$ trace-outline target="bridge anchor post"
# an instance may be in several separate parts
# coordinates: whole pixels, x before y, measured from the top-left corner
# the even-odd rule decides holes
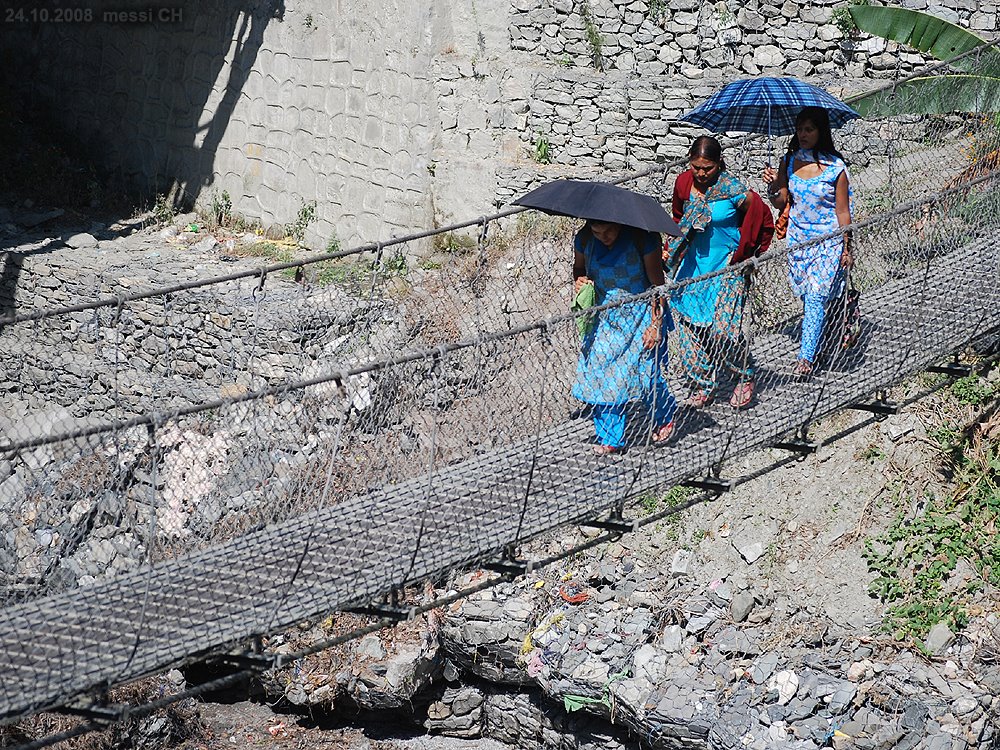
[[[418,607],[402,605],[401,588],[393,587],[388,593],[386,602],[373,602],[367,605],[347,609],[348,612],[365,616],[376,617],[397,622],[412,621],[416,616]]]
[[[970,376],[973,372],[973,366],[960,363],[959,352],[954,352],[952,360],[949,364],[937,365],[933,365],[926,368],[926,371],[931,373],[944,374],[951,378],[960,378]]]
[[[809,440],[808,433],[808,425],[803,425],[792,438],[774,443],[772,447],[792,452],[799,454],[799,458],[803,459],[807,456],[816,452],[819,446],[817,442]]]
[[[716,464],[713,468],[710,474],[700,479],[691,479],[680,482],[680,486],[703,490],[714,493],[717,496],[729,491],[732,489],[733,484],[732,480],[721,479],[721,465]]]
[[[899,414],[901,410],[901,406],[897,403],[889,400],[885,391],[877,391],[875,400],[871,402],[860,402],[849,404],[846,408],[856,410],[869,412],[875,415],[877,419],[881,421],[891,415]]]

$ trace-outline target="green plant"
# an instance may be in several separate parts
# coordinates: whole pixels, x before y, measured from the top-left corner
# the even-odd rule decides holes
[[[312,14],[307,14],[303,20],[303,26],[308,30],[312,30],[316,28],[315,20]]]
[[[942,114],[952,112],[1000,112],[1000,51],[993,47],[954,63],[952,67],[961,72],[914,78],[888,90],[866,93],[848,100],[857,111],[870,119],[902,114]],[[970,31],[928,13],[902,8],[855,4],[845,8],[851,21],[858,30],[909,46],[943,61],[985,44],[986,40]]]
[[[164,194],[157,194],[151,212],[151,218],[154,224],[160,225],[172,222],[177,213],[174,203]]]
[[[603,38],[598,27],[594,21],[592,16],[590,7],[588,2],[584,2],[581,7],[581,13],[584,23],[585,37],[591,49],[591,57],[595,68],[600,71],[604,71],[604,60],[602,51],[603,45]]]
[[[350,289],[358,290],[366,283],[370,281],[372,273],[372,267],[371,263],[365,263],[352,260],[336,260],[318,265],[314,272],[313,282],[320,286],[334,285]]]
[[[228,192],[224,190],[221,193],[213,192],[211,207],[211,220],[218,226],[226,226],[232,221],[232,201]]]
[[[883,460],[887,457],[885,451],[874,443],[869,445],[857,453],[856,457],[861,460],[871,462],[873,463],[877,461]]]
[[[850,8],[856,6],[869,6],[872,0],[849,0],[847,4],[839,7],[834,10],[832,16],[832,22],[846,39],[852,37],[860,30],[851,15]]]
[[[646,17],[658,23],[663,21],[666,16],[669,6],[667,0],[648,0]]]
[[[381,265],[381,271],[383,276],[393,276],[398,277],[407,275],[409,271],[408,265],[405,254],[401,251],[397,251],[396,253],[388,257],[383,258]]]
[[[572,67],[573,63],[572,58],[568,55],[564,55],[556,60],[557,64],[564,67]]]
[[[733,27],[737,22],[736,16],[733,13],[726,0],[721,0],[716,4],[717,28],[721,29]]]
[[[987,402],[996,395],[996,390],[993,385],[981,379],[975,375],[970,375],[954,381],[950,388],[951,394],[961,403],[972,406],[979,406]]]
[[[693,488],[678,485],[671,488],[661,495],[654,493],[648,493],[641,496],[639,500],[640,507],[644,510],[646,515],[650,514],[658,510],[661,506],[668,509],[677,507],[691,498],[695,492]]]
[[[874,576],[869,591],[887,603],[883,627],[899,639],[922,639],[937,622],[944,622],[957,631],[966,625],[974,602],[973,597],[984,584],[1000,585],[1000,543],[995,532],[1000,521],[1000,447],[991,444],[979,434],[968,440],[959,438],[960,433],[947,428],[934,437],[947,448],[946,458],[955,474],[955,487],[944,497],[924,497],[923,511],[912,517],[901,511],[883,533],[866,541],[863,555]],[[911,499],[901,495],[896,501],[909,506]],[[957,576],[961,560],[965,563],[966,573]]]
[[[252,257],[262,257],[280,263],[292,261],[292,255],[291,251],[272,242],[266,240],[262,240],[249,245],[242,250],[241,254]]]
[[[444,253],[458,255],[464,255],[469,253],[478,246],[475,239],[467,235],[450,232],[445,232],[434,236],[432,243],[435,250]]]
[[[533,159],[540,164],[547,164],[551,163],[551,150],[550,143],[546,137],[539,134],[535,138]]]
[[[306,231],[308,227],[316,218],[316,209],[317,205],[316,201],[302,202],[297,214],[296,219],[285,227],[286,234],[300,244],[304,241]]]

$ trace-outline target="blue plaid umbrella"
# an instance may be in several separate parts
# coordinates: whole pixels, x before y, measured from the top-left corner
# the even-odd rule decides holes
[[[715,133],[731,131],[751,132],[772,135],[788,135],[794,133],[796,115],[805,107],[819,107],[828,110],[831,127],[838,127],[861,115],[850,107],[821,89],[790,77],[757,77],[759,78],[735,81],[727,85],[693,110],[682,115],[679,119],[697,124]]]

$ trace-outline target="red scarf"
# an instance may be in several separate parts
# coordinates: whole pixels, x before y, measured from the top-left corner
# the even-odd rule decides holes
[[[745,206],[746,210],[740,223],[740,241],[728,264],[733,265],[763,253],[769,248],[774,232],[774,223],[771,211],[758,194],[752,190],[747,192],[748,200]],[[679,223],[683,215],[685,202],[689,199],[693,184],[693,173],[689,169],[678,176],[675,182],[672,200],[672,213],[675,221]],[[665,244],[663,254],[666,258],[667,249]]]

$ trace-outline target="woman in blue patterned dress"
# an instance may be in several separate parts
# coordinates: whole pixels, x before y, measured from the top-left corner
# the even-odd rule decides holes
[[[843,294],[846,271],[852,263],[850,233],[811,244],[802,244],[851,223],[849,174],[842,156],[834,147],[828,114],[825,109],[809,107],[802,110],[796,119],[796,132],[778,169],[767,167],[763,176],[772,204],[781,211],[791,198],[787,238],[789,253],[789,279],[793,292],[803,300],[804,308],[801,343],[794,374],[800,377],[812,375],[829,302]]]
[[[583,336],[575,381],[572,391],[575,398],[592,406],[597,443],[595,453],[605,455],[623,450],[625,443],[625,408],[629,401],[642,400],[646,404],[653,428],[652,441],[659,444],[668,440],[673,430],[673,419],[676,403],[670,393],[663,374],[667,359],[666,332],[671,327],[669,315],[656,296],[595,313],[596,322]],[[587,283],[595,285],[596,305],[604,305],[663,284],[660,235],[612,223],[590,221],[575,236],[574,295]]]

